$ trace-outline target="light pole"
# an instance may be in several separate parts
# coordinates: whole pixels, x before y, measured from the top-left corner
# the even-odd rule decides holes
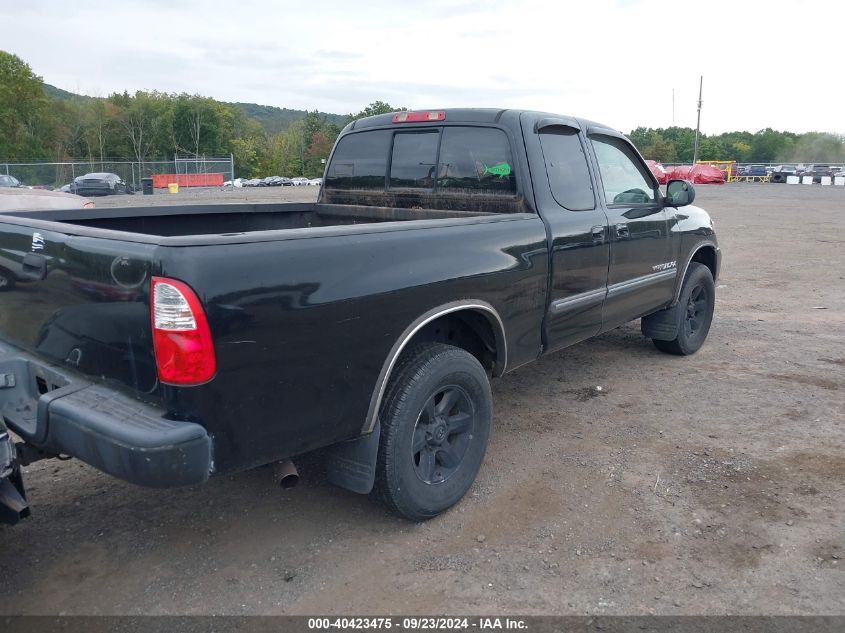
[[[702,104],[703,74],[700,78],[700,86],[699,97],[697,107],[697,122],[694,145],[693,165],[695,165],[698,159],[699,147],[700,123],[700,119]]]

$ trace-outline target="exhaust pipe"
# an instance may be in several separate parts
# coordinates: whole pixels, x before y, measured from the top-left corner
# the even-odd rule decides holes
[[[282,489],[289,489],[295,487],[299,481],[299,472],[291,459],[286,459],[276,463],[273,468],[273,474],[274,480]]]
[[[14,525],[30,515],[30,510],[23,492],[23,487],[19,475],[13,476],[17,481],[13,482],[11,478],[0,479],[0,524]]]

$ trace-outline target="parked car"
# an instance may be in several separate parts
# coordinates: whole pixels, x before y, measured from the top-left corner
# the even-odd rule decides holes
[[[303,185],[307,186],[309,183],[309,179],[304,177],[296,177],[291,179],[292,183],[296,186],[303,186]]]
[[[12,176],[3,174],[0,174],[0,187],[7,188],[18,188],[23,187],[19,180]]]
[[[744,175],[747,177],[766,177],[768,174],[768,172],[765,165],[759,164],[747,166]]]
[[[788,176],[799,176],[798,170],[796,165],[789,165],[785,164],[783,165],[779,165],[774,168],[770,175],[770,182],[777,183],[785,183]]]
[[[820,183],[822,177],[832,177],[834,172],[830,164],[812,164],[808,166],[803,175],[812,177],[814,183]]]
[[[309,181],[308,185],[315,186],[322,186],[323,182],[323,178],[314,178],[310,180]]]
[[[71,193],[89,196],[124,194],[133,194],[132,188],[124,182],[122,178],[116,174],[110,173],[99,172],[97,173],[91,173],[75,178],[71,186]]]
[[[24,299],[0,292],[0,360],[0,411],[33,459],[69,455],[135,484],[160,487],[196,484],[211,476],[281,461],[278,478],[291,471],[291,457],[323,447],[329,481],[368,494],[399,515],[416,521],[432,518],[458,502],[470,488],[483,461],[493,418],[490,379],[635,319],[659,351],[681,356],[695,353],[706,341],[712,318],[721,256],[710,215],[694,205],[695,188],[684,180],[670,180],[663,192],[634,146],[623,135],[597,123],[565,116],[518,110],[456,109],[379,115],[350,122],[337,139],[317,202],[111,209],[105,216],[75,209],[40,218],[25,214],[0,215],[0,251],[24,251],[33,277]],[[671,387],[657,380],[653,388],[662,393]],[[81,289],[96,287],[96,299]]]

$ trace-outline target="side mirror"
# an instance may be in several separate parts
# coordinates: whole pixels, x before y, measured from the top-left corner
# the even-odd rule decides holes
[[[667,195],[665,201],[667,206],[680,207],[692,204],[695,198],[695,189],[691,182],[684,180],[670,180],[667,185]]]

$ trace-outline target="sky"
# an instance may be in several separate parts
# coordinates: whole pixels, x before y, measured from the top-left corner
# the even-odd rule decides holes
[[[636,127],[695,126],[700,75],[704,77],[701,130],[708,134],[770,127],[779,130],[845,133],[845,3],[840,0],[740,1],[585,0],[578,2],[439,0],[276,2],[192,0],[95,1],[0,0],[0,49],[19,55],[48,83],[69,91],[95,96],[139,90],[200,94],[222,100],[345,114],[359,111],[376,99],[413,109],[460,107],[524,108],[585,117],[626,132]]]

